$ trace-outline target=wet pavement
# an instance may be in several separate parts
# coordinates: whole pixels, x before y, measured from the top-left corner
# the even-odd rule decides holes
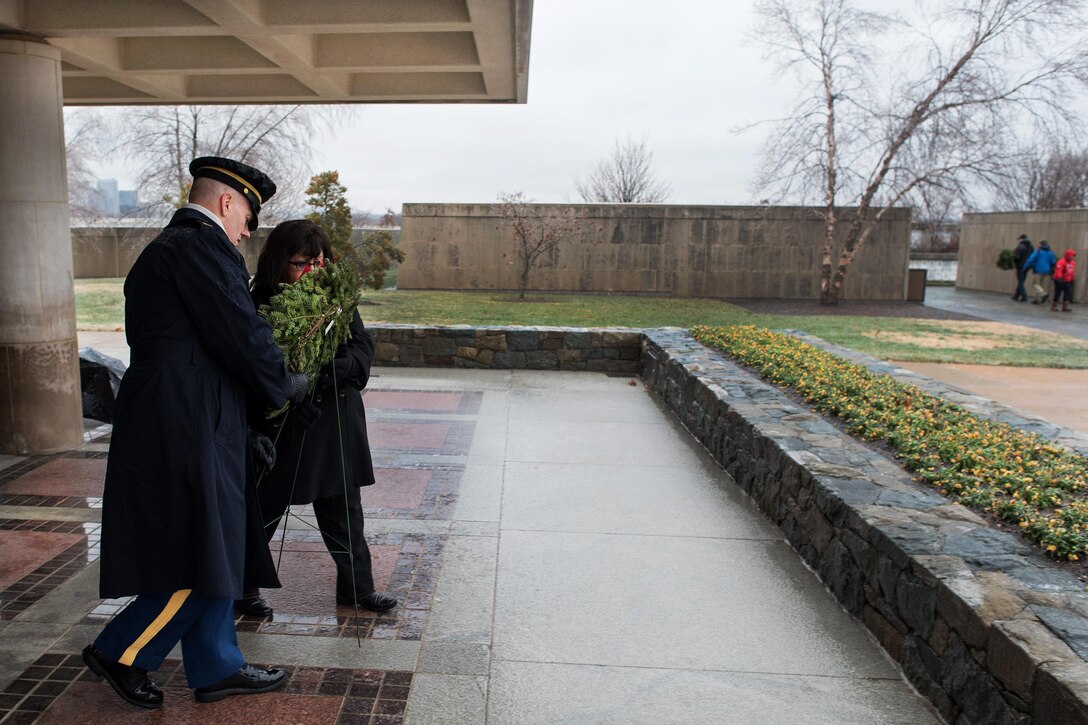
[[[982,319],[1024,326],[1088,340],[1088,311],[1083,304],[1073,304],[1069,313],[1050,312],[1050,302],[1037,306],[1029,302],[1018,302],[1011,299],[1011,292],[1007,294],[959,289],[954,287],[937,286],[926,288],[924,306],[947,311],[970,315]]]
[[[238,617],[239,643],[252,662],[286,667],[292,679],[281,693],[195,704],[173,657],[157,676],[168,697],[162,711],[144,712],[123,704],[104,683],[91,681],[77,655],[125,600],[97,599],[99,519],[109,428],[88,420],[84,450],[49,456],[0,458],[0,723],[123,722],[406,723],[931,723],[937,720],[859,623],[848,616],[784,541],[712,460],[636,380],[599,374],[378,368],[365,398],[378,482],[363,493],[377,586],[398,596],[402,604],[387,614],[356,613],[334,603],[334,569],[305,506],[273,543],[285,588],[266,592],[277,613],[268,619]],[[1083,308],[1053,321],[1039,306],[1025,308],[998,295],[929,288],[926,303],[1013,324],[1064,325],[1065,334],[1088,337]],[[1017,371],[990,368],[990,398],[1025,401]],[[80,333],[80,343],[128,362],[123,333]],[[932,366],[929,374],[970,390],[984,376],[963,366]]]
[[[124,601],[97,599],[99,510],[108,436],[91,441],[81,451],[0,461],[0,718],[5,723],[156,722],[391,723],[807,723],[936,722],[928,705],[914,693],[860,623],[852,619],[714,462],[636,381],[592,373],[377,369],[365,399],[378,482],[363,493],[377,586],[396,595],[402,604],[387,614],[360,616],[334,602],[334,569],[305,507],[273,544],[285,588],[266,592],[277,613],[268,619],[238,618],[239,642],[252,662],[288,667],[292,680],[278,693],[197,705],[185,685],[175,656],[158,675],[167,695],[162,711],[144,712],[123,704],[104,683],[90,680],[77,655]]]

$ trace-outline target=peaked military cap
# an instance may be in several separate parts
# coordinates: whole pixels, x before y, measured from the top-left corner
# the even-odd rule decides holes
[[[230,159],[209,156],[197,158],[190,163],[189,170],[194,179],[206,177],[219,181],[241,192],[249,201],[252,211],[252,215],[247,226],[251,232],[256,229],[258,224],[258,214],[262,205],[268,201],[276,192],[276,185],[270,178],[258,169]]]

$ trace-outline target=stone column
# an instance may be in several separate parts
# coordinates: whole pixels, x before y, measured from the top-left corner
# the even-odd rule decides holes
[[[82,417],[66,172],[60,51],[35,38],[0,33],[0,453],[31,454],[78,448],[82,443]]]

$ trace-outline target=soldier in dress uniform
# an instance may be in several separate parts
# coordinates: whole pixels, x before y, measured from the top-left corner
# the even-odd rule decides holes
[[[186,677],[199,702],[217,701],[231,695],[271,691],[285,684],[285,672],[248,666],[237,644],[232,610],[245,585],[279,586],[267,545],[259,527],[247,527],[247,510],[256,511],[256,498],[245,482],[246,452],[270,459],[271,442],[248,434],[245,414],[247,393],[275,408],[304,396],[310,381],[303,375],[289,373],[269,325],[256,314],[248,289],[248,273],[237,245],[256,228],[260,209],[275,192],[275,184],[261,171],[233,160],[203,156],[189,165],[194,180],[188,202],[141,254],[125,280],[125,320],[132,361],[120,384],[104,488],[100,593],[105,599],[137,595],[82,653],[91,672],[106,679],[125,701],[146,708],[159,708],[164,697],[147,672],[158,669],[175,644],[181,641]]]

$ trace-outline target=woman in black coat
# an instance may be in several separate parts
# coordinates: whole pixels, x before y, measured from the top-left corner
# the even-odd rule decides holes
[[[369,549],[364,537],[364,522],[359,488],[375,482],[361,391],[367,385],[375,347],[356,309],[350,325],[350,337],[337,351],[333,363],[324,370],[310,403],[294,407],[288,414],[267,422],[263,415],[253,416],[254,425],[276,442],[276,465],[260,479],[257,487],[267,537],[270,541],[289,505],[313,504],[317,522],[337,569],[336,602],[382,612],[398,604],[395,598],[375,591]],[[331,246],[323,229],[306,219],[280,223],[269,236],[261,252],[250,292],[258,308],[280,292],[282,284],[294,284],[305,274],[332,259]],[[247,590],[235,606],[243,613],[268,617],[273,611],[257,590]]]

